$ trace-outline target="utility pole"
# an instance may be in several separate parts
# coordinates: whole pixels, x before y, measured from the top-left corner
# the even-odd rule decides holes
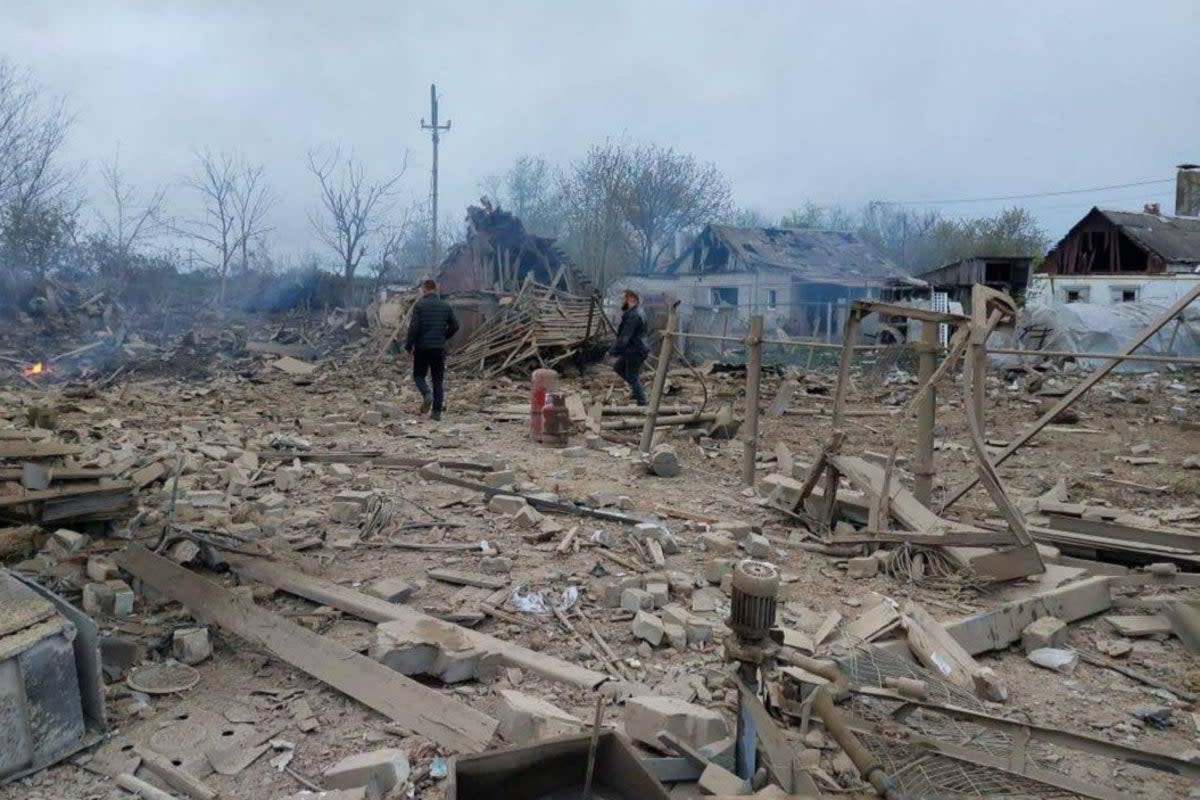
[[[441,131],[450,131],[451,124],[449,120],[443,125],[439,125],[438,118],[438,104],[435,84],[431,84],[430,91],[431,115],[431,121],[428,125],[422,117],[421,124],[421,129],[431,131],[432,147],[431,205],[431,275],[436,270],[439,263],[438,213],[438,154],[440,135]]]

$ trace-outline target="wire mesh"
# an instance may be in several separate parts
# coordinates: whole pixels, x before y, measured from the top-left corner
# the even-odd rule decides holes
[[[860,733],[859,739],[875,757],[906,797],[916,800],[947,800],[988,798],[988,800],[1072,800],[1079,795],[1014,774],[949,758],[917,746],[891,741],[884,737]]]
[[[910,743],[864,734],[860,738],[906,795],[912,798],[1020,800],[1027,798],[1076,798],[1076,794],[997,769],[963,762]],[[901,704],[884,699],[857,695],[849,703],[849,709],[862,719],[894,727],[899,723],[919,735],[977,749],[991,756],[1008,759],[1014,747],[1013,738],[1005,732],[921,708],[912,708],[898,720],[894,713]],[[912,678],[925,682],[928,702],[976,711],[986,711],[984,704],[970,692],[914,663],[864,642],[838,661],[840,669],[855,685],[883,686],[888,678]],[[1029,741],[1026,756],[1027,763],[1046,769],[1041,757],[1045,751],[1042,745]]]

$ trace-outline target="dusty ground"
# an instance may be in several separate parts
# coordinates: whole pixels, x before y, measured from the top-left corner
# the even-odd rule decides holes
[[[226,489],[228,465],[244,451],[267,451],[266,438],[279,431],[303,436],[316,449],[372,449],[425,457],[498,455],[529,487],[580,498],[597,491],[630,496],[637,512],[653,512],[658,504],[760,526],[776,547],[788,601],[818,612],[834,610],[851,620],[879,595],[918,599],[942,620],[989,607],[1012,591],[917,587],[886,577],[851,580],[838,560],[798,549],[793,529],[740,484],[742,443],[735,439],[703,449],[681,430],[668,434],[684,466],[678,479],[635,477],[618,443],[580,453],[532,446],[524,422],[496,420],[486,408],[525,401],[526,386],[504,379],[484,384],[451,376],[451,408],[441,424],[406,416],[375,422],[361,419],[380,404],[413,411],[415,397],[397,366],[365,354],[359,361],[324,365],[307,386],[269,369],[254,370],[250,381],[226,370],[201,383],[136,378],[109,387],[93,398],[60,403],[61,435],[84,442],[101,463],[123,449],[144,460],[178,446],[190,454],[181,490]],[[423,508],[460,527],[393,534],[411,541],[489,542],[513,562],[512,583],[556,594],[572,583],[585,589],[581,607],[641,680],[654,688],[730,709],[733,692],[721,674],[722,652],[715,644],[683,653],[666,647],[653,649],[630,634],[628,614],[605,608],[594,595],[597,568],[619,575],[620,567],[586,547],[566,557],[553,553],[554,544],[528,545],[503,516],[488,512],[476,493],[422,480],[412,470],[352,464],[346,478],[327,465],[306,462],[287,491],[280,533],[295,539],[312,534],[325,544],[306,552],[333,579],[354,587],[383,576],[421,584],[410,603],[431,610],[470,608],[490,591],[454,587],[426,579],[427,568],[450,565],[478,572],[479,556],[416,552],[388,547],[386,533],[356,544],[334,544],[356,535],[356,523],[332,523],[327,513],[334,494],[345,488],[371,489],[395,501],[396,524],[430,521]],[[93,771],[111,768],[129,744],[148,737],[187,758],[195,756],[197,729],[237,741],[283,739],[296,745],[290,768],[314,779],[343,755],[391,745],[408,751],[415,770],[429,767],[437,748],[286,665],[214,630],[215,656],[200,666],[200,685],[182,695],[157,697],[140,707],[120,682],[109,685],[110,740],[79,764],[65,763],[0,790],[2,800],[83,800],[124,796]],[[1037,496],[1065,477],[1071,500],[1104,503],[1153,515],[1199,505],[1200,471],[1181,469],[1183,459],[1200,451],[1200,434],[1179,424],[1200,419],[1200,377],[1186,372],[1147,378],[1120,377],[1104,383],[1080,404],[1079,432],[1046,432],[999,469],[1013,495]],[[1084,664],[1068,677],[1033,667],[1016,648],[979,658],[1002,675],[1012,691],[1003,713],[1178,755],[1200,744],[1193,708],[1116,673]],[[1188,797],[1186,782],[1130,765],[1059,752],[1048,759],[1056,768],[1140,798]],[[594,702],[588,694],[510,670],[492,686],[472,682],[439,689],[487,712],[495,707],[494,689],[515,685],[586,719]],[[545,619],[528,628],[488,619],[479,629],[603,671],[591,647]],[[235,777],[207,776],[223,797],[247,800],[281,799],[303,787],[269,762],[282,751],[271,750]],[[1200,672],[1176,639],[1137,642],[1123,661],[1184,689],[1200,691]],[[372,626],[281,594],[260,599],[268,608],[356,647],[365,647]],[[176,608],[140,600],[134,620],[105,628],[145,645],[148,660],[159,660],[173,629],[191,622]],[[811,463],[830,431],[824,414],[762,420],[762,452],[786,441],[800,462]],[[989,389],[988,439],[1008,440],[1036,418],[1037,398],[996,378]],[[886,451],[896,424],[889,417],[851,417],[847,448]],[[673,518],[667,522],[682,544],[682,553],[668,557],[667,568],[694,576],[710,557],[693,545],[701,526]],[[253,500],[277,491],[272,475],[289,464],[264,461],[252,476],[266,478],[262,485],[240,489],[227,512],[235,521],[254,520]],[[879,410],[904,397],[912,385],[873,381],[861,372],[852,407]],[[968,450],[948,448],[937,452],[939,492],[974,474]],[[939,408],[938,441],[967,444],[958,392],[950,391]],[[1100,618],[1071,625],[1070,643],[1089,646],[1115,635]],[[1132,716],[1133,707],[1147,703],[1172,706],[1171,728],[1152,730]],[[0,392],[0,416],[12,416],[43,393],[25,386]],[[321,727],[307,735],[296,728],[288,705],[301,696],[314,708]],[[167,488],[161,482],[142,494],[140,504],[153,512],[144,529],[156,535]],[[602,397],[614,380],[602,367],[566,385]],[[619,552],[634,553],[620,526],[562,517],[563,525],[611,531]],[[734,374],[709,381],[713,401],[739,399],[742,379]],[[954,507],[967,519],[996,515],[978,490]],[[1164,463],[1136,467],[1113,460],[1142,442]],[[58,588],[70,596],[79,579],[79,563],[59,568]],[[426,780],[414,796],[440,798],[442,781]],[[825,398],[797,397],[793,409],[825,409]],[[698,394],[690,377],[679,375],[680,399]],[[90,552],[118,549],[123,541],[97,539]],[[222,459],[202,454],[200,444],[225,448]],[[1070,386],[1072,377],[1051,377],[1046,384]],[[813,378],[811,385],[831,387],[832,378]],[[799,626],[794,605],[783,621]],[[769,401],[778,382],[771,379],[763,392]],[[609,706],[606,718],[618,721],[620,708]],[[1142,484],[1137,489],[1105,478]]]

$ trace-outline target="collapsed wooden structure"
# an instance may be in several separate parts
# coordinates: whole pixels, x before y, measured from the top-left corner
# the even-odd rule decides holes
[[[611,339],[612,327],[605,315],[599,295],[580,296],[527,280],[515,295],[502,298],[498,310],[482,322],[466,344],[449,357],[448,366],[452,369],[485,377],[497,375],[511,369],[525,371],[539,367],[553,367],[570,358],[579,357],[602,346]]]

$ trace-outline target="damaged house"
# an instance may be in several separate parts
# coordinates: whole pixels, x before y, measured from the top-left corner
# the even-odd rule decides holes
[[[903,271],[854,233],[791,228],[741,228],[710,223],[680,255],[651,275],[639,276],[638,284],[648,291],[665,293],[680,300],[680,317],[685,331],[724,334],[740,330],[751,315],[762,314],[767,329],[782,329],[792,336],[834,339],[841,334],[850,300],[879,296],[881,289],[904,277]]]
[[[1200,282],[1200,166],[1185,164],[1178,168],[1175,216],[1163,214],[1156,203],[1148,205],[1140,212],[1093,208],[1052,248],[1038,268],[1030,286],[1029,304],[1060,305],[1082,303],[1106,306],[1142,302],[1168,306]]]
[[[436,277],[443,292],[456,293],[479,291],[516,292],[526,279],[576,295],[589,295],[593,287],[588,277],[575,268],[553,238],[538,236],[528,233],[518,217],[489,202],[487,198],[481,198],[481,205],[469,207],[467,213],[468,230],[465,240],[452,246],[439,267]]]

